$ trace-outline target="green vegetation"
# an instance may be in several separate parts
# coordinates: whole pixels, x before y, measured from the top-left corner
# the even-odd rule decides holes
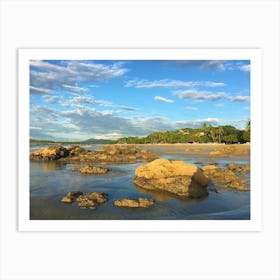
[[[232,126],[228,125],[215,127],[213,126],[204,124],[201,128],[186,128],[178,130],[172,131],[160,132],[156,132],[152,133],[145,137],[138,137],[132,136],[128,137],[124,137],[114,141],[105,139],[89,139],[84,141],[78,142],[66,142],[56,141],[38,140],[30,139],[30,144],[77,144],[81,145],[88,144],[162,144],[185,143],[223,143],[228,144],[243,143],[250,142],[250,120],[246,126],[245,130],[240,130]]]
[[[228,125],[215,127],[213,126],[204,124],[201,128],[186,128],[178,130],[173,131],[159,132],[155,132],[145,137],[124,137],[112,142],[112,143],[125,144],[154,144],[177,143],[224,143],[229,144],[250,142],[250,120],[244,130],[237,129],[233,126]]]

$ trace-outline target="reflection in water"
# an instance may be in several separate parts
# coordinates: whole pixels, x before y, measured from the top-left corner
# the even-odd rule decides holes
[[[61,162],[51,161],[45,161],[41,163],[42,167],[42,170],[45,172],[54,171],[58,169],[60,169],[66,166],[65,165],[65,164]]]
[[[147,194],[151,195],[152,196],[157,200],[160,201],[167,201],[171,199],[172,197],[164,192],[160,192],[152,190],[147,190],[142,188],[135,185],[136,190],[140,192],[140,193]]]

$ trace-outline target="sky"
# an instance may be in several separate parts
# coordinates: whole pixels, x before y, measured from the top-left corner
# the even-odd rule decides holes
[[[250,117],[250,60],[126,60],[122,61],[108,60],[30,60],[30,139],[66,141],[82,141],[90,138],[103,139],[115,139],[127,136],[145,136],[156,131],[166,131],[189,127],[201,127],[204,123],[215,126],[222,125],[232,125],[239,129],[243,129]]]

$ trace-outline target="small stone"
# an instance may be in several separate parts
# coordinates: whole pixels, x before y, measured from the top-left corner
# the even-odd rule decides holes
[[[105,203],[108,199],[108,195],[104,193],[98,192],[91,192],[93,193],[89,193],[82,195],[77,198],[77,201],[81,201],[85,199],[94,201],[95,202],[99,204],[101,204]]]
[[[99,167],[87,165],[77,168],[73,168],[72,171],[78,171],[83,174],[88,175],[96,175],[105,174],[110,170],[107,168]]]
[[[73,203],[77,198],[78,197],[83,194],[81,193],[83,192],[77,191],[70,191],[72,192],[68,192],[66,196],[64,196],[61,200],[61,202],[66,203]]]

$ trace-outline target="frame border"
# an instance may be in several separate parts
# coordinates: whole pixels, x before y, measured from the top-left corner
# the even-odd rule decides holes
[[[18,111],[19,137],[21,140],[18,144],[18,174],[18,195],[19,199],[18,216],[18,231],[77,231],[77,224],[80,231],[171,231],[215,231],[262,231],[262,167],[257,163],[262,162],[262,156],[260,151],[262,151],[262,121],[262,77],[262,54],[261,49],[142,49],[137,49],[18,49],[18,79],[19,113]],[[226,60],[243,59],[250,60],[251,64],[251,142],[251,201],[250,205],[251,211],[251,220],[147,220],[42,220],[30,220],[29,217],[29,59],[67,59],[71,60],[75,59],[84,60],[88,59],[95,60],[123,60],[150,59],[157,60],[161,59],[168,60],[176,59],[193,60]]]

